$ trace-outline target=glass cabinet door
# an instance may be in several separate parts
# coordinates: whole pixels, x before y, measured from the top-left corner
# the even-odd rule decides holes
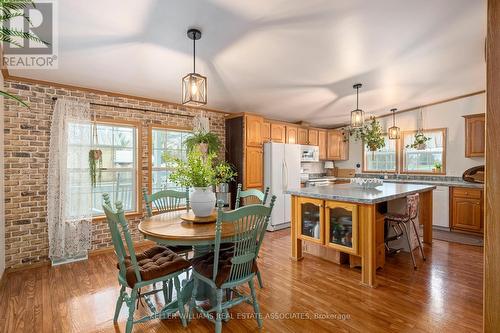
[[[298,202],[299,224],[299,233],[302,238],[320,243],[323,243],[323,200],[312,199],[310,198],[299,198]]]
[[[352,254],[358,254],[358,218],[357,214],[358,206],[344,203],[329,202],[327,201],[325,205],[326,233],[327,245],[340,251]]]

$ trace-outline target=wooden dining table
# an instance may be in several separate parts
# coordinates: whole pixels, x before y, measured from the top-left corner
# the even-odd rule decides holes
[[[187,214],[186,209],[158,214],[148,218],[139,223],[138,228],[145,238],[165,246],[175,246],[180,245],[193,246],[194,256],[200,256],[210,251],[215,241],[215,222],[207,223],[195,223],[182,220],[180,215]],[[209,299],[211,303],[215,301],[215,294],[208,285],[200,281],[197,291],[197,300],[204,300]],[[183,281],[183,285],[180,296],[185,303],[189,302],[192,293],[193,283],[192,279]],[[229,242],[234,234],[234,227],[232,223],[222,225],[221,243]]]

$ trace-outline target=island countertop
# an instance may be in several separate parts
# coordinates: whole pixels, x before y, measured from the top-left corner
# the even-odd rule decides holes
[[[367,189],[351,184],[337,184],[329,186],[294,189],[288,189],[285,193],[297,196],[337,201],[356,203],[374,204],[405,197],[412,194],[423,192],[431,191],[437,187],[433,185],[424,185],[397,183],[384,183],[384,184],[374,189]]]

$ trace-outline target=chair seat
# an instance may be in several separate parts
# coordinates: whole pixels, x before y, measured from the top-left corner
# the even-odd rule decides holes
[[[402,222],[406,222],[410,220],[410,217],[406,214],[391,213],[387,213],[384,218],[388,221]]]
[[[227,247],[224,249],[221,248],[219,254],[218,273],[215,282],[216,286],[219,288],[228,280],[230,276],[231,264],[231,260],[234,255],[234,247]],[[211,280],[213,279],[214,252],[210,252],[201,256],[193,258],[190,260],[194,271],[203,276]],[[258,269],[255,260],[252,267],[252,272],[256,273]]]
[[[162,277],[180,270],[186,269],[191,266],[190,262],[173,252],[172,250],[162,246],[156,246],[136,255],[139,270],[142,281],[147,281]],[[125,258],[126,276],[126,280],[130,287],[134,287],[137,281],[133,266],[129,256]]]

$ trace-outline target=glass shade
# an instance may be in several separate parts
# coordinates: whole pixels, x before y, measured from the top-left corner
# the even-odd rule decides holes
[[[360,110],[361,109],[358,109],[351,111],[351,127],[354,128],[359,128],[363,126],[364,124],[364,111]]]
[[[182,78],[182,104],[196,106],[206,105],[207,101],[207,79],[203,76],[196,73],[191,73]]]
[[[393,126],[388,129],[388,135],[389,139],[393,140],[401,138],[400,137],[400,128],[396,126]]]

